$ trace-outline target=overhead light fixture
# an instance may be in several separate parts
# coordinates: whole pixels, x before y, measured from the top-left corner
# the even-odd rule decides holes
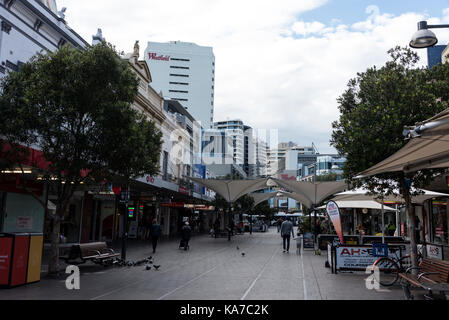
[[[31,174],[32,172],[32,170],[28,169],[23,170],[23,171],[19,169],[16,169],[12,170],[2,170],[1,173],[8,174],[18,174],[22,173],[27,174]]]
[[[418,24],[418,31],[414,33],[411,40],[409,44],[411,48],[425,48],[433,46],[439,41],[436,36],[433,32],[427,29],[434,28],[449,28],[449,24],[437,25],[428,25],[426,21],[419,21]]]

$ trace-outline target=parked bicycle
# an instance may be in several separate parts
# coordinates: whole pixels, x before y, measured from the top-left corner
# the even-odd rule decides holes
[[[409,254],[401,257],[397,254],[400,253],[400,249],[390,248],[389,247],[389,251],[394,254],[394,257],[386,256],[388,257],[381,257],[374,262],[372,266],[371,272],[374,273],[375,278],[381,285],[386,286],[391,286],[396,283],[399,277],[399,273],[405,272],[406,269],[411,266],[411,254]],[[422,254],[418,251],[418,264],[420,264],[423,258]],[[378,268],[378,272],[375,272],[376,268]]]

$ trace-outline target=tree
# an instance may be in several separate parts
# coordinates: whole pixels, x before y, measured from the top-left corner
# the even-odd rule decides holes
[[[0,87],[0,123],[5,124],[0,127],[0,134],[6,138],[6,142],[16,148],[33,147],[41,150],[49,167],[43,174],[48,181],[52,181],[54,189],[57,190],[56,211],[53,221],[51,240],[52,255],[49,267],[49,273],[59,273],[59,234],[61,218],[69,205],[73,193],[83,184],[109,181],[114,176],[124,177],[125,181],[146,174],[152,175],[158,172],[159,157],[161,146],[161,134],[153,122],[148,120],[146,116],[134,110],[131,106],[137,93],[138,80],[126,62],[122,60],[109,44],[102,43],[84,50],[64,46],[56,52],[36,55],[17,72],[8,74],[2,81]],[[9,157],[9,163],[20,163],[22,159]]]
[[[425,68],[415,68],[419,58],[416,53],[407,48],[397,47],[388,51],[391,59],[381,68],[372,67],[349,81],[347,90],[337,99],[340,112],[340,119],[332,123],[333,130],[331,143],[340,153],[345,155],[347,160],[344,166],[344,177],[351,181],[355,186],[360,186],[363,182],[372,191],[380,191],[386,194],[392,193],[394,188],[398,187],[406,202],[409,216],[409,231],[411,242],[413,263],[416,267],[416,244],[414,230],[414,213],[412,209],[410,198],[410,186],[421,187],[429,183],[436,170],[423,170],[406,176],[403,172],[396,172],[384,174],[362,180],[352,179],[360,172],[383,160],[397,151],[406,143],[402,134],[404,126],[424,120],[447,108],[449,100],[449,64],[441,65],[430,70]]]

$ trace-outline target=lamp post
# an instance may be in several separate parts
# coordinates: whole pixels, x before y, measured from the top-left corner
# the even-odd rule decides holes
[[[411,48],[425,48],[433,46],[439,41],[436,36],[433,32],[428,29],[433,28],[449,28],[449,24],[433,25],[428,25],[426,21],[419,21],[418,24],[418,30],[413,35],[411,40],[409,44]]]

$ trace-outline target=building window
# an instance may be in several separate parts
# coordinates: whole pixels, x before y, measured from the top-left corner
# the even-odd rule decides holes
[[[188,93],[188,91],[178,90],[169,90],[169,92],[180,93]]]
[[[189,75],[179,74],[169,74],[170,76],[185,77],[189,77]]]
[[[177,66],[170,66],[170,68],[179,69],[189,69],[189,67]]]
[[[180,85],[189,85],[189,83],[179,82],[169,82],[169,84]]]

